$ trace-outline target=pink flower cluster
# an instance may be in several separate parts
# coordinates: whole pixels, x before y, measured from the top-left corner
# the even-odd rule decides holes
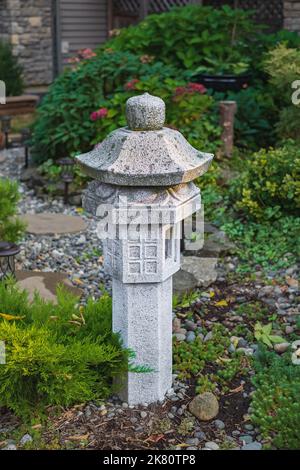
[[[104,107],[105,108],[100,108],[99,110],[95,111],[90,114],[90,118],[92,121],[96,121],[100,119],[102,119],[106,117],[108,113],[108,109]]]
[[[126,88],[124,89],[128,91],[132,90],[135,90],[136,88],[136,84],[140,81],[137,79],[133,79],[131,80],[125,84],[124,88]]]
[[[89,48],[85,48],[78,51],[78,56],[82,59],[91,59],[91,58],[96,56],[96,54],[93,50]]]
[[[175,95],[178,96],[188,93],[191,94],[196,93],[203,94],[207,91],[204,85],[197,83],[190,82],[185,86],[181,86],[176,88],[175,91]]]

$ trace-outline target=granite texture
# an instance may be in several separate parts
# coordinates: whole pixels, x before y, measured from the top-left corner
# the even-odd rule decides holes
[[[124,346],[133,350],[136,354],[135,365],[150,367],[151,371],[144,373],[129,372],[122,389],[122,398],[131,405],[156,402],[163,399],[172,383],[172,276],[180,269],[180,243],[181,221],[201,208],[200,191],[191,181],[206,171],[214,155],[202,153],[193,148],[179,132],[163,127],[166,107],[161,99],[146,94],[127,100],[127,118],[129,127],[116,130],[91,152],[76,158],[84,172],[97,180],[90,183],[83,197],[83,207],[98,218],[98,236],[103,239],[105,270],[113,277],[113,330],[121,335]]]
[[[172,387],[172,277],[161,283],[137,284],[125,284],[113,278],[113,330],[121,335],[125,347],[131,348],[137,354],[133,364],[150,368],[152,372],[142,373],[128,372],[126,382],[120,397],[131,405],[156,402],[164,399],[166,392]]]
[[[180,132],[169,128],[159,128],[155,130],[132,130],[126,127],[112,132],[102,143],[98,145],[90,152],[76,157],[78,163],[86,174],[102,182],[125,186],[172,186],[192,181],[207,171],[213,158],[212,154],[204,153],[197,150],[190,145]],[[130,123],[136,122],[147,127],[156,122],[158,128],[162,120],[163,109],[158,106],[153,108],[153,97],[147,94],[139,97],[138,103],[139,107],[135,115],[131,104],[128,111]],[[155,109],[158,113],[155,119]],[[132,98],[126,103],[128,104]]]
[[[129,98],[126,104],[126,116],[129,129],[134,130],[157,130],[162,129],[165,122],[165,105],[164,101],[160,98],[151,95],[147,93]]]

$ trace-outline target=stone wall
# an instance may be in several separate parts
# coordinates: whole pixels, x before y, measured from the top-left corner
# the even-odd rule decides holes
[[[289,30],[299,32],[300,34],[300,0],[290,0],[288,1],[284,1],[284,27]]]
[[[53,76],[53,50],[52,27],[52,11],[51,6],[52,2],[48,0],[0,0],[0,38],[7,40],[12,44],[14,54],[18,57],[19,63],[23,66],[25,82],[27,86],[40,85],[46,85],[52,82]]]

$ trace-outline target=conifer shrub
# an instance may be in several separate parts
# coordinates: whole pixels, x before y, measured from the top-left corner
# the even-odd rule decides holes
[[[0,283],[0,341],[4,341],[6,350],[6,364],[0,365],[0,406],[9,408],[24,419],[30,419],[36,414],[43,414],[47,406],[52,405],[67,406],[88,401],[107,398],[113,389],[113,377],[122,378],[124,372],[130,367],[133,372],[144,372],[146,368],[129,366],[129,359],[134,357],[133,352],[123,349],[118,335],[112,333],[111,322],[111,299],[106,293],[98,300],[89,299],[85,306],[80,306],[77,297],[60,287],[57,293],[57,304],[45,301],[36,294],[33,301],[29,302],[27,293],[19,289],[10,281],[6,286]]]
[[[16,219],[17,204],[20,198],[20,196],[17,183],[8,179],[0,178],[0,241],[6,241],[13,242],[18,241],[21,237],[23,233],[24,229],[24,225],[17,217]]]
[[[11,45],[3,41],[0,41],[0,80],[4,81],[6,86],[6,92],[7,96],[14,96],[21,95],[24,89],[24,85],[22,75],[22,67],[18,63],[16,58],[13,54]]]

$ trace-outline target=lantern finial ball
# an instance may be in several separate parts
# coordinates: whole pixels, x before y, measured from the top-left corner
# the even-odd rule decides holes
[[[126,105],[126,113],[127,121],[129,129],[134,130],[158,130],[163,128],[165,121],[165,105],[164,101],[160,98],[151,95],[147,93],[142,94],[144,95],[135,96],[128,99]]]

